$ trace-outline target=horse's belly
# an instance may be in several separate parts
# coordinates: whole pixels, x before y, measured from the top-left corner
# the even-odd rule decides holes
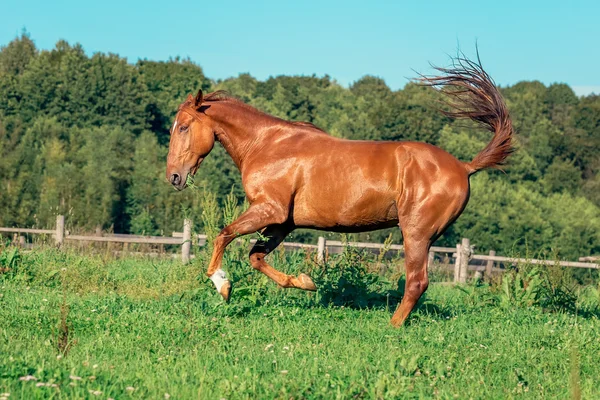
[[[294,203],[292,219],[295,225],[299,227],[345,232],[355,232],[375,230],[391,227],[398,223],[398,215],[395,194],[391,193],[364,193],[360,196],[343,195],[347,193],[323,193],[319,195],[297,197]]]

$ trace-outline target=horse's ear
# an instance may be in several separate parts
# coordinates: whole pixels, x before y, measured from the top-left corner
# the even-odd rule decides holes
[[[201,89],[199,89],[194,101],[194,103],[195,107],[199,107],[202,103],[203,98],[203,94]]]

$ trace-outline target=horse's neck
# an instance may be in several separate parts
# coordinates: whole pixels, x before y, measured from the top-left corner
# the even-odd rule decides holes
[[[244,160],[255,150],[261,147],[263,140],[267,139],[265,132],[276,120],[249,107],[229,101],[222,101],[214,104],[214,114],[212,117],[215,121],[217,125],[216,132],[216,138],[223,146],[238,168],[242,170],[244,164]]]

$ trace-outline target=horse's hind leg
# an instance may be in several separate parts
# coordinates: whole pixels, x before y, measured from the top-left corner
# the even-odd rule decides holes
[[[468,197],[468,189],[458,193],[454,199],[442,198],[432,198],[420,207],[410,210],[403,215],[398,215],[402,229],[404,243],[406,279],[405,292],[401,302],[392,316],[391,323],[396,327],[402,325],[428,286],[427,262],[429,250],[432,244],[457,217],[462,212]],[[403,209],[399,205],[399,210]]]
[[[296,277],[280,272],[265,262],[265,256],[274,250],[294,228],[285,224],[269,225],[261,234],[267,240],[259,240],[250,251],[250,261],[253,268],[261,272],[277,283],[280,286],[284,288],[297,288],[305,290],[315,291],[316,287],[310,277],[304,273]]]
[[[402,325],[428,286],[427,264],[428,252],[431,245],[429,238],[413,238],[408,235],[403,230],[405,258],[406,280],[404,295],[401,302],[398,306],[392,317],[391,322],[392,326],[398,327]]]

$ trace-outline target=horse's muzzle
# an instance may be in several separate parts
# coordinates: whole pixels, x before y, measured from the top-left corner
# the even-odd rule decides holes
[[[186,185],[186,182],[181,175],[177,173],[172,173],[169,178],[169,182],[174,186],[174,188],[180,191],[184,189]]]
[[[172,173],[170,177],[170,183],[175,186],[179,186],[181,182],[181,177],[179,174],[175,173]]]

